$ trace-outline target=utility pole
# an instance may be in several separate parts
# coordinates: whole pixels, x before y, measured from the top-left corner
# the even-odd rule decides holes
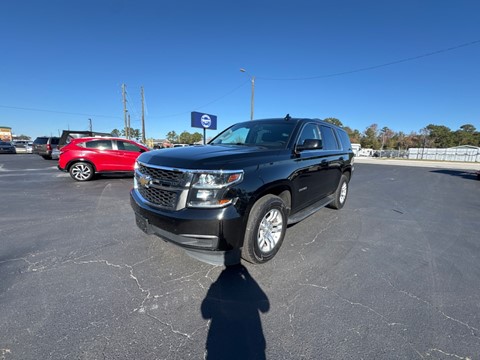
[[[144,89],[142,85],[141,87],[141,92],[142,110],[142,143],[145,144],[146,144],[145,128],[144,103]]]
[[[251,109],[250,120],[253,120],[254,114],[254,100],[255,82],[255,76],[252,75],[248,73],[245,69],[241,68],[240,71],[246,73],[247,75],[251,77]]]
[[[131,138],[131,134],[130,119],[130,114],[128,114],[128,118],[127,133],[127,139],[130,139]]]
[[[128,111],[126,105],[126,85],[124,84],[122,84],[122,91],[124,110],[124,124],[125,134],[126,138],[128,138],[127,119],[127,113]]]
[[[89,120],[89,129],[91,133],[92,131],[92,119],[91,118],[87,119]]]

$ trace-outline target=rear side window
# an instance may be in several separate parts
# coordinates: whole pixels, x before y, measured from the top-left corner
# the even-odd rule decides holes
[[[338,150],[340,147],[337,140],[333,129],[329,127],[325,126],[321,126],[323,135],[323,149],[326,150]]]
[[[348,150],[351,149],[351,145],[350,140],[348,135],[345,131],[341,130],[338,130],[338,134],[341,142],[342,143],[342,147],[344,150]]]
[[[48,138],[46,137],[39,137],[41,138],[36,138],[34,142],[34,144],[47,144],[48,140]]]
[[[109,140],[96,140],[92,141],[88,141],[84,143],[86,148],[96,149],[101,150],[111,150],[112,148],[112,142]]]
[[[117,144],[118,150],[130,151],[137,152],[141,152],[142,150],[141,148],[129,142],[117,140]]]

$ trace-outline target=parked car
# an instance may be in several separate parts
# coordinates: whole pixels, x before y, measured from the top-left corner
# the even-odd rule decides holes
[[[59,146],[55,146],[52,150],[51,157],[52,160],[58,160],[61,152],[60,151]]]
[[[15,148],[17,153],[26,153],[26,146],[28,142],[27,140],[14,140],[16,141],[12,141],[12,144]]]
[[[33,154],[37,154],[41,156],[45,159],[49,159],[53,158],[51,156],[53,148],[58,145],[59,141],[59,137],[38,137],[34,140],[33,144],[33,148],[32,152]]]
[[[232,126],[210,141],[208,145],[177,148],[149,152],[139,156],[135,170],[134,187],[130,193],[137,226],[147,234],[153,234],[182,247],[192,256],[205,262],[228,265],[239,261],[239,252],[246,261],[253,263],[263,263],[273,258],[280,248],[289,224],[299,222],[325,206],[340,210],[345,204],[354,167],[354,155],[347,133],[341,128],[317,119],[294,119],[288,115],[283,119],[268,119],[243,122]]]
[[[32,154],[33,150],[33,141],[28,141],[25,147],[27,153]]]
[[[87,181],[93,179],[95,174],[116,173],[129,173],[133,174],[135,162],[138,156],[142,153],[149,151],[147,147],[134,141],[120,138],[106,137],[101,137],[95,138],[89,137],[87,138],[81,138],[71,139],[71,141],[60,149],[60,154],[58,166],[59,170],[69,172],[72,178],[77,181]]]
[[[11,143],[10,142],[0,141],[0,153],[5,153],[16,154],[16,150],[15,146]]]
[[[112,133],[105,133],[89,131],[77,130],[63,130],[58,144],[58,148],[60,149],[67,144],[73,139],[75,138],[94,137],[112,137]]]

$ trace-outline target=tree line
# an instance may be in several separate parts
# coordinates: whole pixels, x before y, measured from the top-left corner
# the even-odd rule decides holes
[[[375,150],[388,150],[390,149],[403,150],[410,148],[446,148],[464,145],[468,145],[480,147],[480,132],[471,124],[465,124],[456,130],[452,130],[446,126],[440,125],[430,124],[423,128],[418,132],[413,131],[407,134],[401,131],[397,132],[385,126],[380,128],[378,124],[373,124],[367,127],[363,132],[346,126],[338,118],[328,117],[325,121],[343,128],[349,136],[351,142],[360,144],[362,148],[369,148]],[[201,142],[204,137],[198,132],[192,133],[185,131],[179,134],[172,130],[166,134],[166,140],[173,144],[177,143],[190,144]],[[140,139],[142,134],[139,129],[128,128],[130,138]],[[126,136],[124,130],[113,129],[112,136]]]
[[[184,131],[178,135],[175,131],[171,131],[166,134],[166,140],[173,144],[192,144],[201,142],[203,140],[203,136],[199,132],[191,133],[187,131]],[[127,131],[130,138],[136,139],[138,141],[142,136],[140,129],[128,128],[123,130],[113,129],[111,132],[112,136],[118,137],[122,136],[127,137]]]
[[[369,126],[362,132],[344,125],[338,118],[326,118],[325,121],[341,127],[347,132],[352,143],[360,143],[362,148],[370,148],[376,150],[420,148],[446,148],[464,145],[468,145],[480,147],[480,132],[471,124],[462,125],[459,129],[454,131],[445,126],[430,124],[423,128],[418,132],[413,131],[408,134],[400,131],[396,132],[386,126],[381,128],[376,123]]]

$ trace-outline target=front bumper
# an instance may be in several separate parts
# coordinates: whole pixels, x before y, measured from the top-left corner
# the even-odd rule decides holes
[[[207,253],[218,252],[226,252],[240,248],[243,244],[245,229],[244,218],[232,204],[224,208],[212,209],[187,208],[177,211],[168,211],[155,208],[145,203],[133,188],[130,194],[131,205],[135,213],[137,226],[147,234],[154,234],[165,240],[192,251]]]

